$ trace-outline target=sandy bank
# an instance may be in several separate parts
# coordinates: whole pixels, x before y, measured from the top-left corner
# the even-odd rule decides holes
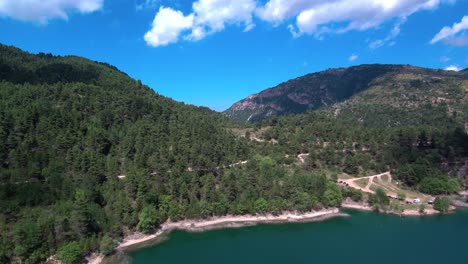
[[[402,215],[407,216],[424,216],[440,214],[440,212],[435,210],[432,208],[426,208],[423,214],[420,213],[419,210],[404,210],[404,213],[403,211]],[[397,214],[399,213],[394,213]]]
[[[165,222],[156,233],[149,235],[138,233],[125,238],[116,249],[121,250],[129,247],[156,239],[165,233],[174,230],[184,230],[192,232],[199,232],[216,229],[227,228],[233,228],[249,226],[262,223],[297,223],[319,221],[335,217],[348,216],[339,212],[339,209],[321,210],[320,211],[303,213],[287,212],[276,216],[271,214],[261,215],[228,216],[218,217],[205,220],[186,220],[175,222]]]
[[[413,210],[407,209],[400,213],[401,212],[393,211],[380,211],[380,213],[385,213],[398,215],[405,216],[426,216],[440,214],[440,212],[436,210],[435,210],[431,207],[427,207],[422,215],[419,211],[420,210]],[[343,202],[342,204],[342,208],[347,209],[352,209],[364,211],[374,211],[374,209],[367,204],[362,203],[358,203],[347,200],[347,201]],[[450,209],[451,211],[456,210],[454,209],[456,208],[452,207]]]
[[[364,211],[373,211],[373,208],[372,208],[367,204],[358,203],[354,202],[347,201],[343,202],[341,207],[344,209],[352,209]]]
[[[86,258],[86,263],[91,264],[100,264],[104,258],[104,256],[100,254],[95,253],[91,255]]]

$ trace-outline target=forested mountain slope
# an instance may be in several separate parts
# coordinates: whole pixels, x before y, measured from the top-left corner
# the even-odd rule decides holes
[[[451,193],[458,189],[468,178],[468,74],[461,72],[431,70],[409,66],[387,65],[365,65],[346,69],[334,70],[300,78],[289,83],[303,85],[307,79],[317,80],[319,76],[330,76],[334,72],[341,72],[344,80],[351,80],[345,73],[357,73],[358,70],[387,69],[386,73],[375,75],[366,88],[359,88],[346,82],[340,87],[332,85],[338,85],[339,80],[331,78],[335,81],[331,86],[325,82],[321,91],[326,94],[329,86],[336,90],[359,91],[345,100],[324,105],[318,109],[299,114],[283,116],[256,116],[263,121],[245,125],[249,127],[237,133],[258,143],[262,155],[274,157],[279,164],[294,164],[299,157],[307,171],[325,171],[335,177],[344,173],[348,175],[363,176],[389,171],[408,188],[436,195]],[[288,88],[282,84],[280,87],[265,91],[273,100],[290,97],[286,92],[298,91],[292,85]],[[263,92],[241,103],[246,105],[265,96]],[[276,101],[286,105],[291,103]],[[305,87],[302,91],[309,91]]]
[[[44,54],[33,55],[12,47],[0,45],[0,262],[5,263],[17,261],[33,263],[43,260],[62,247],[67,254],[77,245],[81,254],[94,250],[103,240],[103,234],[111,234],[118,238],[126,228],[133,229],[141,222],[139,216],[144,208],[162,208],[157,215],[150,215],[163,221],[168,218],[177,219],[186,215],[185,206],[189,203],[181,198],[188,195],[186,182],[194,178],[209,181],[219,174],[218,168],[247,158],[248,150],[245,143],[235,138],[226,128],[229,123],[227,118],[206,108],[198,108],[173,101],[160,95],[111,66],[72,56],[60,57]],[[199,200],[199,190],[194,188],[194,202]],[[150,221],[150,228],[156,227],[156,223]]]
[[[468,155],[468,137],[463,127],[467,117],[466,78],[462,73],[428,70],[407,66],[383,65],[368,65],[345,69],[333,70],[302,78],[318,85],[323,78],[327,80],[322,88],[311,92],[310,109],[320,108],[303,114],[272,118],[255,124],[235,127],[226,116],[207,109],[182,104],[164,97],[110,65],[72,56],[61,57],[43,53],[33,55],[12,47],[0,45],[0,263],[38,263],[55,254],[65,263],[78,263],[89,252],[109,253],[121,238],[136,231],[151,232],[166,220],[197,219],[230,214],[280,213],[287,210],[307,211],[340,206],[343,198],[350,197],[357,201],[363,198],[361,192],[335,185],[337,174],[362,175],[390,170],[410,188],[433,194],[454,193],[460,189],[464,174],[455,179],[457,166],[465,162]],[[309,100],[307,86],[298,92],[293,91],[303,83],[300,78],[278,90],[273,89],[264,96],[296,113],[308,110],[301,102]],[[249,119],[258,120],[281,113],[269,110]],[[262,103],[269,99],[252,99]],[[281,93],[292,90],[292,96]]]
[[[371,65],[363,65],[347,68],[332,69],[303,76],[289,81],[251,96],[235,104],[224,113],[229,117],[240,122],[252,122],[264,120],[276,116],[301,113],[326,107],[334,107],[337,114],[348,114],[345,110],[351,110],[353,115],[364,107],[371,113],[375,110],[387,112],[390,110],[399,112],[414,111],[424,111],[430,105],[436,107],[442,104],[452,105],[459,110],[466,101],[466,90],[468,86],[468,74],[464,72],[458,72],[427,69],[406,65],[386,65],[375,64]]]

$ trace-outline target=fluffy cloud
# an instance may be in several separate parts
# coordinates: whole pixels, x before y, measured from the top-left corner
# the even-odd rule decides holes
[[[350,61],[354,61],[358,59],[360,57],[358,55],[354,54],[352,55],[347,59]]]
[[[278,24],[286,20],[296,16],[303,11],[311,8],[319,2],[323,2],[325,1],[290,0],[270,0],[263,7],[259,7],[256,11],[257,14],[262,20]],[[332,2],[337,2],[335,1],[329,1]]]
[[[370,43],[371,48],[376,48],[388,44],[394,43],[394,39],[399,35],[401,26],[407,17],[420,10],[435,9],[444,2],[453,2],[454,0],[333,0],[270,0],[266,1],[254,0],[199,0],[193,3],[190,16],[193,16],[193,23],[191,28],[178,31],[176,39],[182,38],[186,40],[197,41],[209,35],[223,30],[226,25],[238,25],[243,27],[245,32],[251,30],[255,25],[253,21],[254,17],[277,26],[287,22],[287,28],[295,38],[305,34],[313,35],[320,39],[324,34],[343,33],[353,30],[365,30],[378,27],[383,23],[390,20],[397,21],[392,30],[385,38],[376,40]],[[149,32],[154,31],[154,27],[159,27],[159,23],[153,23],[153,29]],[[159,22],[165,25],[164,21]],[[161,31],[160,34],[167,34]]]
[[[278,24],[288,19],[296,18],[297,33],[308,34],[315,34],[325,29],[326,32],[344,33],[350,30],[364,30],[377,27],[385,21],[394,18],[404,19],[410,15],[420,10],[436,8],[443,0],[414,0],[410,1],[406,0],[271,0],[263,7],[259,8],[257,12],[258,16],[264,20]],[[339,24],[340,28],[331,29],[331,24]]]
[[[195,16],[195,24],[207,28],[207,29],[215,32],[223,30],[226,24],[242,24],[248,27],[252,27],[252,12],[256,9],[256,4],[254,0],[200,0],[193,3],[193,8]]]
[[[464,46],[468,45],[468,36],[464,34],[466,34],[468,30],[468,16],[464,16],[460,22],[454,23],[452,27],[446,26],[441,29],[439,33],[434,36],[430,43],[434,44],[441,41],[456,46]]]
[[[152,29],[145,34],[144,38],[148,45],[155,47],[168,45],[168,44],[177,42],[179,38],[180,33],[185,30],[192,28],[194,20],[193,14],[187,15],[189,16],[184,16],[182,12],[174,10],[170,8],[161,7],[155,17],[152,24]]]
[[[98,10],[102,8],[104,0],[0,0],[0,16],[12,18],[25,21],[31,21],[41,23],[46,23],[51,19],[58,18],[68,20],[68,13],[74,11],[82,13],[90,13]]]
[[[446,66],[445,70],[450,71],[457,71],[457,72],[462,70],[462,68],[461,68],[457,65],[451,65],[447,67]]]
[[[193,3],[192,7],[193,12],[186,17],[180,11],[176,11],[170,8],[161,7],[157,13],[152,24],[151,30],[146,33],[145,39],[148,44],[155,47],[165,45],[176,42],[183,35],[184,40],[198,41],[209,35],[223,30],[227,24],[244,25],[244,31],[250,31],[254,26],[252,14],[256,8],[256,4],[255,0],[200,0]]]

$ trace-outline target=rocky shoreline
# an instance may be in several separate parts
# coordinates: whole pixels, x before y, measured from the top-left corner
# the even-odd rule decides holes
[[[116,250],[125,250],[129,248],[133,248],[141,244],[155,240],[165,234],[169,233],[174,230],[183,230],[191,232],[201,232],[218,229],[231,228],[237,228],[257,225],[258,224],[270,224],[293,223],[299,223],[321,221],[336,217],[347,217],[348,215],[340,212],[338,208],[303,213],[293,212],[286,212],[279,215],[266,214],[262,215],[226,216],[212,218],[205,220],[186,220],[175,222],[165,222],[155,234],[146,235],[138,232],[127,237],[117,246]]]

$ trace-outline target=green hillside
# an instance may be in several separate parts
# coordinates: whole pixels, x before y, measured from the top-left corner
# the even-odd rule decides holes
[[[409,66],[369,65],[329,71],[297,79],[280,89],[267,91],[268,96],[247,99],[259,103],[271,101],[282,107],[271,115],[264,112],[256,116],[247,111],[251,121],[264,120],[254,124],[236,125],[224,115],[202,107],[196,107],[176,102],[163,96],[110,65],[72,56],[61,57],[48,54],[29,54],[13,47],[0,46],[0,263],[41,263],[54,254],[65,263],[78,263],[91,252],[110,253],[122,238],[135,232],[152,233],[168,220],[201,219],[217,216],[273,213],[278,214],[284,211],[307,211],[339,206],[348,196],[356,201],[369,200],[376,206],[384,205],[376,196],[335,184],[337,177],[363,176],[391,170],[393,176],[412,192],[418,191],[434,195],[455,193],[460,190],[467,177],[462,169],[468,158],[466,74],[422,69]],[[295,90],[305,80],[313,86],[327,80],[318,90],[312,90],[310,108],[302,106],[309,89]],[[276,117],[275,114],[299,114]],[[293,96],[282,92],[294,90]]]
[[[468,76],[465,72],[458,72],[427,69],[405,65],[363,65],[346,68],[333,69],[300,77],[289,81],[251,96],[235,104],[224,113],[234,120],[242,122],[251,122],[260,121],[277,116],[296,114],[328,107],[333,107],[337,109],[337,114],[346,114],[345,111],[340,111],[342,105],[346,105],[345,109],[352,110],[352,114],[360,109],[352,107],[354,101],[358,107],[376,107],[379,112],[400,111],[422,109],[430,104],[436,107],[442,104],[454,105],[457,111],[461,111],[460,105],[465,98]],[[380,115],[375,117],[380,119]]]
[[[96,249],[104,234],[109,233],[119,238],[126,228],[135,229],[140,222],[139,215],[148,204],[158,208],[166,206],[158,215],[161,220],[185,217],[187,202],[181,197],[189,194],[183,186],[193,178],[219,177],[220,170],[215,169],[247,158],[248,150],[245,144],[234,137],[226,128],[230,123],[225,117],[208,109],[185,105],[159,95],[139,81],[135,81],[112,66],[73,56],[59,57],[48,54],[29,54],[15,48],[1,45],[0,51],[0,263],[19,261],[27,263],[42,261],[68,242],[77,241],[84,253]]]
[[[246,125],[245,129],[234,129],[238,136],[248,138],[257,146],[256,151],[265,156],[271,156],[280,164],[298,164],[308,172],[323,171],[332,178],[366,176],[389,171],[409,189],[434,195],[448,194],[457,190],[468,178],[468,75],[462,73],[425,69],[411,66],[366,65],[305,76],[268,90],[235,105],[231,110],[241,105],[247,106],[249,102],[256,102],[259,97],[268,97],[277,104],[281,98],[290,98],[290,92],[307,91],[316,92],[330,95],[341,89],[352,92],[338,100],[301,114],[289,115],[284,112],[279,112],[269,117],[257,115],[262,121]],[[369,71],[369,67],[388,70],[384,73],[377,70],[369,72],[377,72],[359,92],[346,80],[352,80],[344,74],[358,73],[358,69]],[[311,88],[295,89],[299,87],[307,87],[309,78],[315,80],[321,76],[329,76],[323,79],[323,90]],[[343,80],[338,80],[337,74],[343,75]],[[335,77],[330,79],[332,72]],[[343,86],[337,86],[342,81]],[[284,103],[290,106],[295,104]],[[225,114],[230,115],[229,110]]]

